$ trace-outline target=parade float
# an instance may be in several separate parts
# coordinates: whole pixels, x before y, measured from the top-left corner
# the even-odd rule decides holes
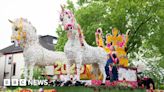
[[[33,70],[34,66],[42,66],[54,65],[54,75],[60,76],[67,75],[59,78],[59,79],[64,79],[64,83],[69,83],[65,81],[71,80],[72,83],[68,84],[61,83],[58,85],[55,84],[53,85],[50,84],[51,88],[43,89],[45,87],[41,87],[36,90],[28,88],[22,88],[14,89],[18,92],[31,92],[35,91],[46,92],[56,92],[56,89],[61,91],[61,88],[56,86],[73,86],[66,89],[76,89],[75,86],[82,86],[82,92],[87,90],[89,92],[93,90],[96,91],[104,90],[108,91],[109,90],[113,90],[113,88],[124,90],[128,89],[133,90],[138,87],[137,72],[137,68],[130,68],[128,65],[128,60],[126,50],[127,50],[127,46],[129,31],[125,34],[120,34],[117,28],[112,29],[112,34],[106,34],[106,41],[103,37],[103,32],[101,28],[98,28],[95,34],[96,42],[98,47],[93,47],[87,44],[84,37],[82,30],[76,20],[73,14],[70,10],[65,9],[61,6],[62,10],[60,16],[61,21],[67,34],[68,40],[64,48],[64,52],[50,51],[44,48],[39,44],[37,35],[36,34],[36,30],[34,26],[29,22],[25,19],[21,18],[17,19],[14,21],[8,20],[13,24],[12,28],[13,32],[11,39],[15,44],[15,46],[19,46],[23,48],[24,52],[25,63],[24,72],[25,79],[33,80]],[[113,52],[114,50],[119,60],[118,64],[113,62],[113,65],[117,65],[117,73],[118,79],[114,80],[106,80],[106,71],[105,69],[109,54]],[[95,71],[98,67],[101,73]],[[86,81],[82,83],[82,80],[89,80],[89,83]],[[30,72],[28,75],[28,67],[30,67]],[[74,77],[70,77],[71,74]],[[155,87],[150,87],[153,89]],[[112,73],[113,75],[116,72]],[[70,78],[74,78],[73,80]],[[108,71],[111,72],[111,70]],[[73,81],[79,81],[78,82]],[[58,82],[53,82],[56,83]]]
[[[67,33],[68,40],[64,48],[64,50],[66,54],[69,61],[70,62],[75,63],[77,75],[77,80],[81,79],[80,78],[79,76],[80,72],[79,73],[81,65],[85,64],[87,65],[89,64],[92,69],[95,69],[99,67],[93,67],[96,62],[99,66],[100,72],[102,73],[98,74],[96,71],[97,75],[97,77],[99,76],[99,78],[94,78],[89,79],[91,80],[91,85],[99,86],[103,84],[104,82],[106,86],[117,86],[121,85],[122,86],[126,86],[134,88],[137,88],[140,81],[145,81],[147,82],[151,80],[150,78],[147,78],[147,80],[139,78],[138,79],[138,75],[137,68],[133,67],[129,67],[127,53],[127,45],[129,33],[129,31],[126,32],[126,34],[122,34],[118,32],[120,31],[116,28],[112,29],[112,34],[108,33],[107,35],[106,33],[106,41],[104,41],[103,34],[103,32],[101,28],[98,28],[95,34],[96,36],[96,42],[98,46],[97,48],[90,46],[87,44],[84,38],[84,36],[80,26],[77,22],[75,18],[73,13],[70,10],[66,9],[62,6],[61,5],[62,11],[60,14],[60,19],[64,28],[64,29]],[[113,74],[113,76],[115,72],[117,77],[119,78],[113,81],[106,80],[106,74],[104,74],[104,71],[106,64],[107,61],[107,56],[112,52],[111,48],[114,49],[114,50],[119,61],[118,66],[116,63],[117,69]],[[154,82],[152,81],[149,83],[154,85]],[[102,57],[102,56],[105,57],[102,59],[103,58],[99,58],[99,56]],[[104,63],[104,58],[105,58],[106,60]],[[103,72],[102,70],[101,68],[103,68]],[[100,77],[102,77],[102,81],[101,79]],[[146,86],[146,84],[143,85]],[[77,58],[78,56],[78,60]],[[78,68],[79,66],[79,70]]]
[[[68,40],[64,48],[64,50],[68,58],[69,62],[73,62],[76,64],[77,70],[77,76],[79,77],[78,71],[80,73],[78,69],[78,66],[80,70],[81,64],[92,64],[97,63],[99,66],[99,68],[103,76],[103,81],[97,78],[98,79],[91,79],[91,84],[96,85],[100,85],[103,83],[107,84],[108,85],[113,85],[109,82],[105,81],[106,79],[105,68],[107,60],[108,53],[111,53],[110,48],[113,46],[116,50],[117,55],[119,59],[119,65],[123,67],[128,67],[128,60],[126,54],[126,50],[125,52],[127,42],[128,40],[128,31],[126,35],[127,36],[121,35],[117,36],[118,34],[118,30],[113,28],[112,35],[108,34],[106,36],[107,41],[106,42],[106,47],[105,45],[102,36],[102,30],[100,29],[97,30],[96,35],[96,40],[98,47],[94,47],[90,46],[85,42],[82,30],[81,29],[79,24],[77,23],[75,18],[73,14],[70,10],[64,9],[61,5],[62,11],[60,15],[60,19],[64,27],[64,28],[67,32]],[[136,77],[137,70],[132,68],[126,69],[120,67],[118,71],[118,74],[120,82],[125,80],[130,82],[131,86],[137,87],[137,75]],[[96,69],[93,64],[91,68]],[[77,59],[78,57],[78,61]]]

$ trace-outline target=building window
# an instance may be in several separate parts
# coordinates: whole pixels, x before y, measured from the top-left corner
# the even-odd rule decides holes
[[[9,56],[8,60],[8,64],[11,64],[12,60],[12,56]]]
[[[53,39],[53,44],[57,44],[57,39]]]
[[[13,76],[17,75],[16,74],[16,63],[13,63]]]

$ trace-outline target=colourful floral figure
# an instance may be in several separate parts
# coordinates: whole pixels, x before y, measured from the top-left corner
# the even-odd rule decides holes
[[[112,44],[113,46],[117,46],[118,40],[118,35],[117,37],[118,33],[118,31],[115,27],[113,30],[112,28]]]
[[[110,48],[112,45],[112,35],[108,33],[106,36],[106,47],[104,48],[107,53],[110,53],[111,52]]]
[[[114,47],[117,54],[117,56],[119,60],[119,65],[126,67],[128,67],[128,61],[127,54],[125,49],[127,48],[126,43],[127,45],[128,39],[129,31],[127,31],[126,35],[122,34],[119,34],[119,30],[115,28],[112,29],[112,36],[110,33],[106,34],[106,44],[102,43],[104,42],[102,37],[103,37],[102,33],[102,29],[100,28],[98,28],[96,32],[96,42],[99,47],[103,47],[107,53],[111,53],[112,52],[110,48],[113,47]]]
[[[104,43],[102,33],[102,29],[100,28],[98,28],[95,34],[96,36],[96,44],[100,47],[104,47]]]

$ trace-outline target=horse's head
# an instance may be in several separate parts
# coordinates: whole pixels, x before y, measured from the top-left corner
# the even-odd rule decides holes
[[[62,7],[61,5],[62,12],[61,10],[60,17],[60,21],[62,22],[62,26],[63,25],[65,30],[73,29],[75,27],[74,22],[75,24],[75,19],[73,13],[69,10],[64,9],[63,5]]]
[[[14,21],[9,20],[10,23],[12,23],[12,30],[11,43],[12,41],[15,45],[16,46],[23,46],[26,41],[27,37],[27,33],[28,35],[30,30],[31,32],[32,28],[34,28],[31,24],[31,23],[27,21],[28,20],[21,18],[17,18],[19,19],[15,19]]]
[[[60,19],[62,23],[62,25],[63,25],[65,30],[70,32],[67,33],[71,33],[67,35],[69,39],[70,38],[74,38],[72,39],[78,38],[80,42],[81,46],[84,46],[83,40],[84,40],[83,34],[81,30],[80,25],[77,23],[75,18],[72,12],[69,10],[64,9],[64,8],[62,5],[61,8],[62,10],[60,14]],[[70,36],[72,37],[69,37]]]

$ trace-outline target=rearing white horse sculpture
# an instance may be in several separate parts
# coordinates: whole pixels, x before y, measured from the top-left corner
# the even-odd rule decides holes
[[[105,67],[107,58],[107,54],[104,50],[103,48],[97,47],[93,47],[89,45],[86,43],[82,33],[80,27],[76,21],[73,14],[70,10],[65,10],[62,6],[62,11],[60,15],[60,19],[64,28],[67,32],[68,40],[65,45],[64,50],[69,61],[68,64],[76,63],[77,69],[77,80],[79,80],[80,74],[80,68],[82,64],[93,64],[97,63],[99,66],[99,68],[103,75],[103,83],[105,83],[106,76],[105,71]]]
[[[67,60],[68,61],[64,52],[56,52],[48,50],[41,46],[38,40],[38,36],[36,34],[36,30],[32,24],[25,19],[21,18],[17,19],[13,20],[15,21],[8,20],[13,24],[12,29],[12,34],[11,38],[12,42],[14,42],[16,46],[21,46],[23,49],[23,55],[25,60],[24,75],[26,80],[28,77],[28,68],[30,68],[30,74],[29,79],[32,79],[33,77],[33,69],[35,65],[41,66],[54,65],[56,61],[60,61],[67,64]],[[68,75],[69,77],[69,66],[66,66]]]

